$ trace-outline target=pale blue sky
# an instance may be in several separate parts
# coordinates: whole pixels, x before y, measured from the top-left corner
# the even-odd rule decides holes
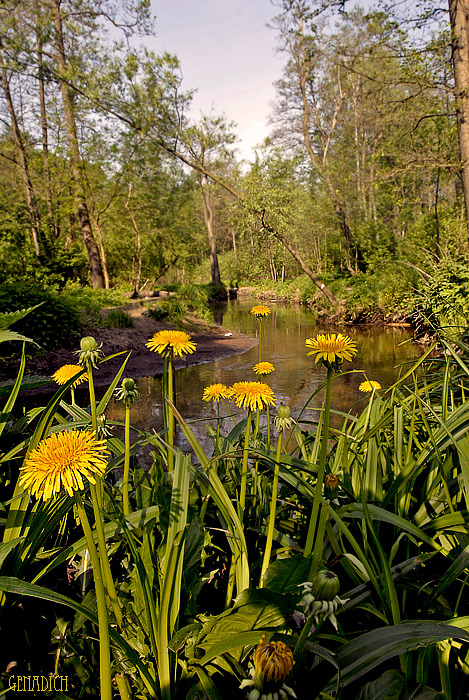
[[[176,55],[181,63],[185,89],[198,89],[193,104],[192,116],[197,118],[201,110],[207,113],[213,108],[215,114],[225,113],[227,117],[237,123],[237,131],[240,141],[237,145],[243,158],[249,159],[253,157],[252,148],[260,143],[269,132],[268,119],[272,110],[270,104],[276,96],[273,82],[281,77],[284,57],[276,53],[276,32],[266,26],[278,12],[278,7],[267,0],[151,0],[153,14],[156,15],[156,38],[147,43],[158,52],[165,50]],[[368,6],[371,0],[357,0],[349,4]]]
[[[152,0],[152,9],[156,17],[156,51],[166,50],[177,55],[181,63],[185,88],[198,89],[194,101],[193,117],[197,117],[200,111],[209,112],[213,106],[215,114],[225,113],[229,119],[238,123],[237,133],[242,141],[237,144],[242,156],[248,158],[252,157],[251,148],[262,141],[268,133],[267,123],[270,110],[269,103],[274,99],[275,91],[272,83],[281,76],[282,62],[280,56],[275,54],[275,32],[265,26],[277,14],[277,8],[267,0]]]

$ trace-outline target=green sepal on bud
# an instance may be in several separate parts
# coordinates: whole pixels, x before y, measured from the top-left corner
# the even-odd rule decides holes
[[[135,381],[131,378],[124,378],[122,381],[121,386],[115,390],[116,395],[116,399],[124,401],[125,405],[129,406],[138,398],[139,394],[137,387],[136,389]]]
[[[315,575],[311,583],[311,592],[317,600],[328,601],[333,600],[340,590],[340,581],[337,575],[333,572],[323,569]]]
[[[107,426],[106,418],[105,414],[99,414],[97,417],[97,434],[99,439],[105,439],[112,436],[112,432]]]
[[[102,354],[101,350],[102,344],[98,345],[94,337],[88,336],[81,339],[80,344],[80,350],[75,352],[79,357],[79,364],[86,366],[89,362],[94,367],[96,367],[98,361]]]
[[[279,406],[277,415],[274,420],[274,424],[278,431],[290,429],[293,426],[294,422],[291,416],[291,410],[289,406],[280,405],[282,406]]]

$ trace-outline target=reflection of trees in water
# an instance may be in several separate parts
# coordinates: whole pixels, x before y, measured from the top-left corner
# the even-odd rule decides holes
[[[271,361],[276,369],[267,379],[277,397],[277,407],[283,402],[291,406],[293,415],[297,415],[311,395],[326,379],[326,370],[314,364],[314,358],[306,356],[305,339],[321,333],[342,333],[351,336],[357,343],[359,352],[353,363],[346,363],[344,371],[363,369],[369,379],[380,381],[384,389],[397,379],[399,371],[395,366],[410,359],[416,359],[421,353],[421,348],[410,343],[402,345],[402,341],[410,337],[410,332],[398,328],[316,325],[312,314],[303,307],[289,307],[267,302],[272,310],[272,315],[263,320],[263,359]],[[231,384],[236,381],[257,380],[251,368],[257,361],[258,348],[256,346],[247,352],[210,363],[190,366],[176,372],[177,405],[184,418],[190,422],[199,440],[210,450],[211,442],[207,436],[206,425],[216,426],[217,405],[213,402],[202,402],[203,387],[215,383]],[[163,424],[161,401],[161,377],[151,377],[137,380],[140,396],[132,409],[132,423],[136,428],[160,430]],[[356,372],[339,377],[333,384],[333,410],[357,413],[366,405],[367,397],[359,393],[358,386],[364,378],[363,374]],[[245,333],[257,337],[258,322],[249,312],[255,300],[231,301],[214,309],[228,329]],[[324,394],[324,387],[313,399],[305,415],[306,421],[317,421]],[[109,420],[124,420],[123,406],[112,403],[107,414]],[[233,425],[229,416],[225,419],[223,431],[229,432]],[[343,417],[336,415],[333,419],[335,427],[339,427]],[[177,431],[177,441],[185,451],[187,447]],[[231,411],[238,412],[233,403],[227,402]],[[222,417],[227,411],[221,406]]]

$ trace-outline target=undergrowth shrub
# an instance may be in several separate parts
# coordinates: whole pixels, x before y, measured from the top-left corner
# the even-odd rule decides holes
[[[9,312],[42,304],[15,325],[14,330],[35,340],[43,350],[53,350],[59,347],[69,347],[78,338],[81,331],[81,322],[78,312],[69,304],[65,298],[54,291],[37,284],[28,282],[8,282],[0,285],[0,312]],[[6,356],[15,350],[9,342],[2,345],[2,354]]]
[[[426,275],[423,283],[419,287],[413,298],[412,307],[417,317],[430,325],[434,329],[447,330],[452,333],[461,333],[468,326],[469,312],[469,269],[468,262],[464,257],[454,260],[447,258],[440,261],[434,268],[430,275]]]
[[[116,306],[128,303],[128,299],[121,289],[94,289],[90,287],[84,287],[76,283],[70,283],[64,289],[61,294],[61,298],[67,306],[73,308],[77,314],[82,315],[86,320],[97,324],[101,323],[100,310],[105,307]]]
[[[129,314],[121,309],[111,309],[107,315],[102,325],[108,328],[128,328],[133,327],[133,321]]]

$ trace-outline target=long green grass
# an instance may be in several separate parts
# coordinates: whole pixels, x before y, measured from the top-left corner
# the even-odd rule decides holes
[[[207,455],[173,401],[167,400],[167,408],[192,449],[184,454],[165,431],[146,433],[132,428],[123,442],[124,424],[111,423],[112,435],[107,435],[108,469],[103,482],[99,512],[93,506],[88,486],[79,495],[102,559],[109,561],[117,598],[117,610],[107,606],[114,697],[171,700],[182,698],[239,698],[250,692],[238,688],[249,677],[253,651],[263,634],[292,648],[296,663],[286,681],[299,698],[464,699],[469,691],[469,536],[468,521],[469,499],[469,346],[459,339],[441,337],[439,351],[429,351],[392,387],[371,392],[362,413],[337,416],[324,439],[328,407],[307,430],[296,424],[279,444],[274,421],[267,432],[265,412],[246,437],[247,415],[228,418],[213,432],[214,451]],[[15,403],[24,371],[25,359],[1,414],[0,435],[2,542],[0,546],[1,634],[5,638],[12,620],[21,620],[19,635],[25,660],[20,674],[68,676],[68,697],[99,698],[98,629],[95,589],[90,571],[87,543],[71,499],[64,491],[48,502],[34,500],[18,486],[18,471],[26,454],[54,431],[89,430],[106,408],[125,371],[125,357],[120,371],[100,401],[78,406],[68,400],[72,381],[60,388],[45,407],[16,416]],[[337,630],[325,613],[305,619],[301,584],[313,580],[316,570],[332,570],[340,579],[340,603],[336,603]],[[40,655],[33,632],[40,614],[43,618],[41,644],[51,655]],[[337,488],[323,491],[323,476],[336,475]],[[14,660],[15,649],[0,652],[3,669]],[[123,463],[130,465],[130,479],[123,489]],[[143,468],[139,455],[151,453],[151,466]],[[4,690],[9,687],[8,675],[1,676]]]

